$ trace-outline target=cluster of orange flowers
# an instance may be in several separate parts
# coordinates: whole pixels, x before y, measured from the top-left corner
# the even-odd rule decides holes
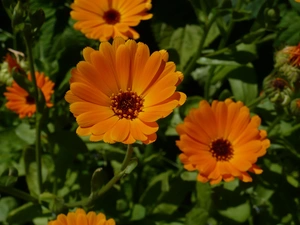
[[[75,117],[78,124],[77,134],[81,136],[90,136],[91,141],[103,141],[109,143],[121,142],[127,144],[131,144],[140,141],[147,145],[157,140],[156,132],[159,128],[156,120],[165,117],[172,113],[175,108],[184,104],[186,100],[186,94],[175,90],[183,79],[183,74],[176,70],[176,65],[168,60],[168,53],[164,50],[156,51],[151,54],[147,45],[127,38],[139,39],[139,35],[132,27],[138,25],[140,21],[150,19],[153,15],[147,12],[151,7],[151,0],[111,0],[95,1],[75,0],[71,7],[71,16],[76,21],[74,28],[84,33],[86,37],[103,41],[97,51],[87,46],[83,51],[84,60],[78,63],[76,67],[71,71],[70,90],[66,93],[65,98],[70,105],[70,110]],[[211,105],[205,99],[199,103],[199,108],[192,109],[182,124],[177,125],[177,129],[180,139],[176,143],[182,152],[179,157],[187,170],[191,171],[195,170],[199,172],[197,179],[202,182],[208,182],[216,184],[223,180],[230,181],[236,177],[245,182],[251,182],[251,178],[247,171],[259,174],[263,171],[255,164],[258,158],[264,155],[270,144],[265,130],[259,130],[261,120],[257,115],[251,118],[249,110],[242,102],[235,102],[228,99],[224,101],[213,101]],[[20,118],[32,116],[36,110],[35,100],[29,93],[14,82],[4,95],[7,99],[6,107],[19,114]],[[79,208],[76,212],[72,212],[67,215],[59,215],[57,220],[49,222],[49,225],[70,225],[74,224],[91,225],[115,225],[114,219],[107,220],[103,214],[96,215],[93,211],[87,214]],[[42,73],[35,73],[37,85],[44,95],[48,107],[52,106],[51,99],[54,83]],[[112,38],[112,43],[108,42]]]

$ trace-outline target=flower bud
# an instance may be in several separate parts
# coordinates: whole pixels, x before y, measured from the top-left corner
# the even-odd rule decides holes
[[[12,26],[16,31],[20,31],[23,30],[24,25],[26,17],[27,17],[27,11],[25,6],[23,2],[19,0],[14,8],[12,16]]]
[[[278,77],[274,77],[273,75],[269,75],[264,79],[263,83],[263,87],[266,94],[269,98],[271,102],[284,106],[288,105],[290,103],[293,92],[289,84],[285,79]]]
[[[293,115],[297,117],[300,117],[300,98],[297,98],[293,100],[290,105],[290,109],[292,114]]]

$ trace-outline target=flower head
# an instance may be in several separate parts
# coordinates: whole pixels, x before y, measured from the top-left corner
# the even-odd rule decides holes
[[[263,87],[266,94],[269,98],[271,102],[284,106],[288,105],[290,103],[293,92],[291,86],[287,80],[281,77],[272,74],[265,77],[265,78],[263,82]]]
[[[139,34],[133,29],[131,27],[137,26],[141,20],[146,20],[152,18],[152,14],[146,12],[152,8],[151,0],[129,0],[131,1],[123,0],[92,0],[88,1],[84,0],[75,0],[71,7],[72,8],[71,15],[72,18],[77,21],[74,25],[75,29],[80,31],[85,34],[87,38],[93,39],[97,39],[101,41],[105,41],[110,39],[112,37],[120,36],[126,39],[130,38],[137,39],[139,38]]]
[[[55,220],[48,222],[48,225],[97,225],[114,225],[116,224],[114,220],[115,219],[110,219],[106,220],[106,216],[102,213],[96,214],[96,213],[92,211],[87,214],[86,213],[83,209],[76,209],[76,211],[74,212],[69,212],[67,215],[61,214],[58,215],[56,220]]]
[[[156,132],[158,128],[157,120],[170,114],[174,108],[183,104],[186,99],[186,95],[180,92],[176,92],[177,85],[182,81],[183,77],[182,73],[175,71],[176,67],[173,62],[168,62],[168,53],[164,50],[154,52],[150,55],[148,46],[142,42],[137,43],[133,40],[129,40],[125,42],[122,38],[116,38],[111,45],[108,41],[100,44],[99,50],[94,50],[88,47],[84,49],[83,53],[85,60],[78,63],[76,68],[72,70],[72,76],[70,80],[70,89],[66,94],[65,98],[67,102],[71,103],[70,110],[76,118],[78,124],[77,135],[90,136],[90,141],[97,141],[102,140],[109,143],[121,142],[129,144],[139,140],[146,144],[150,143],[156,140]]]
[[[250,171],[259,174],[263,172],[256,164],[257,158],[262,156],[266,153],[266,149],[270,146],[270,141],[266,138],[267,134],[265,130],[258,130],[261,120],[257,115],[250,118],[249,109],[240,102],[233,102],[230,98],[224,101],[213,101],[211,107],[205,99],[201,101],[198,109],[192,109],[182,123],[177,126],[177,131],[180,136],[180,140],[175,142],[182,152],[179,157],[184,165],[184,168],[190,171],[198,170],[199,173],[197,177],[198,181],[205,182],[210,181],[211,184],[218,184],[222,179],[226,181],[231,181],[236,177],[245,182],[253,181],[251,177],[246,171]]]
[[[296,45],[298,46],[288,46],[283,49],[276,54],[286,54],[288,57],[288,63],[293,66],[300,67],[300,44]]]
[[[6,87],[7,91],[3,94],[6,96],[7,100],[6,107],[11,110],[19,114],[19,118],[30,117],[36,112],[36,108],[35,99],[25,90],[21,87],[14,81],[13,82],[11,87]],[[49,78],[44,75],[44,73],[35,72],[36,79],[38,88],[40,88],[41,91],[44,95],[47,107],[52,107],[53,104],[50,102],[53,91],[54,84]],[[28,75],[28,79],[31,80],[31,76],[29,72]]]
[[[24,54],[23,53],[12,49],[7,49],[12,53],[7,53],[2,64],[0,66],[0,83],[5,84],[9,86],[11,85],[13,81],[12,72],[13,68],[16,72],[22,72],[27,73],[23,71],[25,71],[27,67],[26,63],[23,58],[24,58]]]

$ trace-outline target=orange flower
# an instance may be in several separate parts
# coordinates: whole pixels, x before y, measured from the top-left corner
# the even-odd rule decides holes
[[[72,70],[72,76],[70,80],[70,89],[66,94],[65,98],[67,102],[71,103],[70,110],[76,118],[78,124],[77,133],[79,135],[86,136],[91,135],[89,140],[94,141],[102,140],[109,143],[122,142],[126,144],[131,144],[138,140],[146,144],[150,143],[156,140],[155,132],[159,129],[156,120],[165,117],[171,113],[175,107],[182,105],[186,99],[186,95],[180,92],[175,92],[177,85],[182,81],[183,77],[182,73],[175,71],[176,67],[173,62],[168,62],[168,54],[165,50],[157,51],[150,55],[148,46],[143,43],[137,43],[133,40],[124,41],[121,37],[114,39],[112,45],[108,42],[104,42],[100,44],[99,51],[88,47],[83,50],[83,55],[85,60],[78,63],[76,68]]]
[[[87,215],[86,212],[82,209],[76,209],[76,211],[74,212],[69,212],[67,215],[61,214],[58,215],[56,220],[55,220],[48,222],[48,225],[97,225],[114,225],[116,224],[114,220],[115,219],[112,219],[106,220],[106,216],[102,213],[97,214],[94,212],[89,212]]]
[[[17,113],[18,113],[20,118],[23,118],[27,116],[30,117],[36,112],[36,108],[35,99],[31,96],[30,96],[28,92],[22,88],[14,81],[11,87],[6,87],[7,91],[4,94],[9,102],[6,103],[6,107],[11,110]],[[37,85],[41,90],[44,95],[47,107],[52,107],[53,105],[50,101],[53,91],[54,83],[47,77],[45,77],[44,73],[35,72],[36,80],[37,81]],[[28,79],[31,80],[31,76],[29,72],[28,77]]]
[[[283,49],[282,48],[282,52],[289,55],[289,63],[293,66],[295,66],[300,67],[300,44],[296,45],[298,46],[288,46]]]
[[[231,181],[236,177],[245,182],[250,182],[253,180],[246,171],[250,171],[259,174],[263,172],[256,164],[257,158],[262,156],[266,153],[266,149],[270,146],[270,141],[266,138],[267,134],[265,130],[258,130],[261,120],[257,115],[250,118],[249,109],[240,102],[234,102],[229,98],[225,102],[213,101],[211,107],[207,101],[202,100],[197,109],[192,109],[187,117],[185,118],[183,123],[177,126],[177,131],[180,136],[180,140],[176,142],[177,145],[183,153],[178,156],[184,165],[184,168],[190,171],[198,170],[199,173],[197,177],[198,181],[205,182],[210,181],[211,184],[218,184],[222,179],[226,181]]]
[[[108,40],[112,37],[120,36],[127,40],[129,38],[138,39],[140,35],[133,29],[131,27],[137,26],[141,20],[149,20],[153,15],[146,12],[152,8],[151,0],[94,0],[87,1],[85,0],[75,0],[71,7],[73,10],[71,12],[71,17],[77,21],[74,25],[75,29],[80,31],[85,34],[87,38],[94,39],[99,39],[100,41],[104,41]]]

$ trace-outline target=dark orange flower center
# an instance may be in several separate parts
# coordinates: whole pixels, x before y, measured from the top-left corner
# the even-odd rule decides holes
[[[35,104],[35,100],[32,96],[28,95],[27,97],[26,95],[26,103],[30,105]]]
[[[280,89],[278,90],[283,91],[286,86],[288,86],[287,82],[284,80],[280,78],[276,78],[273,82],[273,87],[276,89]]]
[[[213,154],[211,155],[217,159],[217,161],[226,161],[230,160],[233,156],[233,151],[231,143],[227,140],[225,140],[222,138],[221,138],[214,141],[210,144],[210,152]]]
[[[119,12],[113,9],[110,9],[110,10],[104,13],[103,18],[107,24],[111,24],[113,25],[119,22],[120,22],[120,18],[121,16]]]
[[[129,119],[133,119],[137,118],[138,114],[138,113],[142,111],[143,105],[144,100],[129,88],[127,89],[129,90],[125,91],[120,90],[118,94],[116,95],[114,94],[110,97],[111,101],[111,105],[110,107],[114,112],[120,119],[124,118]]]

